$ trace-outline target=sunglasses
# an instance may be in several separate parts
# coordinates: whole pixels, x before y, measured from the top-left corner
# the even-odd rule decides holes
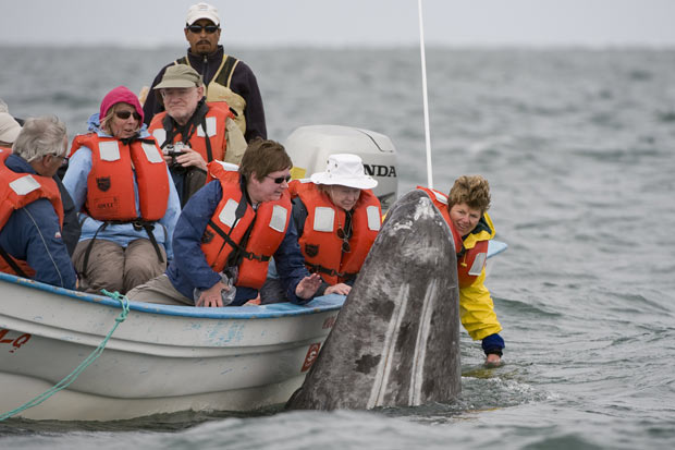
[[[267,178],[271,178],[276,184],[282,184],[284,181],[288,183],[291,179],[292,178],[291,175],[273,178],[271,176],[267,175]]]
[[[132,113],[131,111],[115,111],[115,116],[120,119],[125,120],[129,119]],[[133,115],[135,120],[140,120],[141,118],[140,114],[135,111],[134,110]]]
[[[348,237],[344,230],[342,228],[338,228],[337,233],[338,238],[343,240],[342,247],[342,252],[345,253],[350,253],[351,249],[350,245],[348,241]]]
[[[214,25],[190,25],[186,27],[189,31],[193,33],[198,34],[203,30],[208,34],[212,34],[216,32],[219,28],[218,26]]]

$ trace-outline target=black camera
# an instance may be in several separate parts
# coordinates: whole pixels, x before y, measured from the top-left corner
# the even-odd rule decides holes
[[[170,156],[171,160],[169,163],[169,167],[173,169],[178,169],[183,167],[180,164],[176,162],[176,157],[185,154],[190,147],[186,145],[181,142],[176,142],[178,143],[168,145],[164,147],[163,152],[166,156]]]
[[[186,145],[181,142],[176,142],[178,143],[167,145],[163,150],[164,154],[173,158],[185,154],[190,147]]]

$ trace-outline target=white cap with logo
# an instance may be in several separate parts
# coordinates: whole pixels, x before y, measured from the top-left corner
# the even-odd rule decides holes
[[[201,19],[206,19],[211,21],[214,25],[219,26],[220,24],[220,20],[217,7],[211,5],[204,2],[201,2],[190,7],[187,14],[186,21],[187,25],[193,25],[197,21]]]

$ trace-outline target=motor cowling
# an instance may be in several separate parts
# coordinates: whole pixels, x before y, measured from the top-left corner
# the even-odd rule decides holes
[[[299,127],[290,134],[284,145],[293,162],[294,166],[291,172],[294,179],[309,178],[313,173],[326,171],[326,163],[329,155],[339,153],[349,153],[358,155],[363,161],[365,173],[378,180],[378,185],[373,191],[380,200],[382,206],[383,214],[393,204],[397,197],[398,184],[397,171],[397,154],[393,143],[389,137],[373,131],[352,127],[333,125],[311,125]]]

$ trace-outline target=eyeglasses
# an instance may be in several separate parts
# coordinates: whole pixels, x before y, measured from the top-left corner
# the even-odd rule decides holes
[[[132,115],[132,111],[124,110],[122,111],[116,111],[115,114],[116,117],[122,120],[127,120]],[[134,111],[133,110],[133,115],[135,120],[140,120],[141,118],[140,114],[138,112]]]
[[[68,163],[69,159],[69,157],[65,156],[58,155],[56,154],[51,155],[56,158],[62,159],[61,160],[61,164],[64,165]]]
[[[212,34],[216,32],[219,28],[218,26],[214,25],[190,25],[186,27],[189,31],[193,33],[198,34],[203,30],[208,34]]]
[[[274,178],[268,175],[265,177],[270,178],[277,184],[282,184],[284,181],[288,183],[291,179],[292,178],[291,175],[284,176],[280,177],[276,177]]]
[[[343,228],[338,228],[337,233],[338,238],[343,240],[342,247],[342,252],[345,253],[350,253],[351,249],[350,245],[348,241],[348,237]]]

